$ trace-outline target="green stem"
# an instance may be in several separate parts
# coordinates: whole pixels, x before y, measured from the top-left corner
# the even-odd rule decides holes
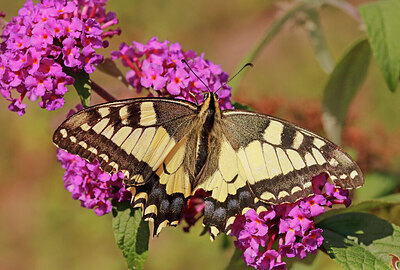
[[[272,25],[260,40],[246,56],[242,60],[239,65],[237,69],[238,70],[247,63],[253,62],[260,53],[263,48],[278,34],[282,26],[298,12],[306,9],[311,6],[309,3],[301,2],[289,10]],[[246,71],[242,71],[231,84],[232,90],[232,95],[236,93],[239,84]]]

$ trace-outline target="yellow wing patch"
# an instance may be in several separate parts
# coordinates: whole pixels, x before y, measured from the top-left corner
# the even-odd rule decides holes
[[[246,185],[246,178],[248,182],[248,180],[244,172],[245,170],[240,159],[239,155],[232,147],[229,143],[227,139],[223,136],[222,138],[221,149],[218,161],[218,167],[216,171],[207,179],[201,183],[194,189],[192,193],[194,194],[196,190],[201,189],[208,191],[212,191],[212,197],[220,202],[224,202],[229,194],[232,195],[236,194],[238,189],[239,189]],[[247,161],[246,165],[249,172],[252,171]],[[245,155],[244,151],[240,154]]]
[[[160,184],[166,185],[166,192],[169,196],[174,193],[182,193],[186,197],[191,196],[191,187],[189,178],[189,174],[185,170],[183,165],[185,157],[185,152],[187,140],[188,138],[186,137],[177,144],[173,148],[159,167],[156,173],[159,177]]]

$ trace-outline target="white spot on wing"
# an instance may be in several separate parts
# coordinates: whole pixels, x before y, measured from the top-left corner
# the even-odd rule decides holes
[[[122,124],[126,125],[127,123],[128,125],[128,121],[127,119],[129,116],[128,110],[129,106],[126,106],[122,107],[119,111],[119,115],[121,119]]]
[[[101,158],[106,162],[110,161],[109,160],[109,159],[108,155],[104,154],[100,154],[99,157]]]
[[[308,182],[304,183],[303,187],[306,189],[307,188],[311,187],[312,186],[312,182]]]
[[[88,146],[86,143],[87,142],[82,141],[81,140],[78,144],[84,148],[86,149]]]
[[[278,199],[283,198],[289,196],[289,193],[286,191],[280,191],[278,195]]]
[[[292,194],[296,193],[297,192],[302,191],[301,187],[297,186],[296,186],[292,188],[291,193]]]
[[[315,137],[313,141],[313,144],[319,149],[325,145],[326,143],[322,140],[316,137]]]
[[[83,131],[87,131],[90,130],[91,127],[86,123],[83,123],[80,127]]]
[[[102,107],[98,109],[98,112],[103,118],[109,115],[110,113],[110,109],[107,107]]]
[[[358,174],[358,172],[354,170],[350,173],[351,180],[352,179],[354,179]]]
[[[67,133],[66,129],[61,129],[60,132],[63,138],[66,138],[67,137]]]
[[[89,147],[88,150],[89,151],[94,154],[97,155],[98,152],[97,149],[96,149],[93,147]]]
[[[266,192],[262,193],[260,197],[262,200],[269,201],[272,199],[276,200],[276,197],[271,192],[265,191]]]
[[[329,160],[329,164],[334,167],[335,167],[339,164],[336,159],[332,158]]]

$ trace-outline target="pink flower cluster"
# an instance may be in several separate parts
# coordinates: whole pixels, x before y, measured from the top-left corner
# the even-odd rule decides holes
[[[131,197],[131,193],[125,189],[123,182],[124,175],[120,172],[112,175],[112,176],[100,169],[99,162],[97,161],[90,163],[80,157],[68,153],[63,150],[58,150],[57,155],[58,159],[61,163],[62,168],[66,170],[63,178],[65,187],[72,195],[73,199],[81,201],[81,206],[89,209],[93,209],[96,214],[100,216],[109,213],[112,209],[112,205],[110,199],[114,199],[120,202],[125,201],[130,201]]]
[[[230,103],[231,89],[226,84],[228,78],[228,74],[222,71],[221,67],[204,58],[203,53],[199,56],[193,51],[183,51],[180,44],[176,43],[169,44],[168,40],[160,42],[157,37],[154,37],[145,44],[133,41],[131,47],[124,43],[120,45],[120,50],[112,52],[112,59],[122,59],[123,65],[131,68],[126,74],[127,80],[132,86],[140,91],[143,88],[152,88],[149,96],[158,96],[179,98],[194,102],[203,100],[203,93],[209,91],[207,87],[214,92],[219,89],[218,93],[220,100],[220,104],[222,108],[232,108]],[[189,69],[185,64],[180,61],[184,58],[193,70],[207,86],[203,85]]]
[[[48,110],[56,110],[64,105],[64,94],[68,91],[66,85],[74,84],[74,79],[65,73],[66,69],[76,72],[83,70],[87,73],[93,73],[95,65],[103,61],[103,57],[94,50],[108,45],[104,38],[119,34],[120,30],[103,31],[103,29],[118,22],[114,13],[105,13],[105,0],[98,1],[92,0],[83,1],[79,0],[44,0],[34,5],[32,0],[28,0],[19,11],[18,16],[12,18],[3,31],[1,37],[3,41],[0,45],[0,91],[2,96],[9,101],[9,110],[14,111],[21,115],[25,113],[26,104],[22,103],[25,96],[32,101],[42,98],[38,105]]]
[[[297,256],[301,259],[305,258],[309,253],[315,253],[322,244],[323,240],[322,229],[315,227],[314,218],[322,214],[326,207],[330,207],[334,204],[343,204],[349,206],[351,202],[349,198],[349,191],[336,188],[328,182],[328,177],[325,173],[313,178],[313,187],[315,195],[298,201],[292,204],[284,204],[275,206],[271,206],[269,211],[258,213],[252,209],[248,210],[245,214],[237,216],[231,228],[231,234],[237,238],[235,244],[237,248],[244,250],[243,258],[248,266],[252,266],[257,269],[286,269],[286,264],[282,261],[282,257],[293,257]],[[278,240],[278,246],[277,250],[273,249],[273,244]]]

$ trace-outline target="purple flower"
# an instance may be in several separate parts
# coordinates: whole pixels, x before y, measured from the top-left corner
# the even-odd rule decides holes
[[[322,214],[324,211],[324,207],[322,207],[326,205],[326,200],[324,196],[320,195],[317,195],[310,197],[303,200],[300,203],[301,208],[309,212],[312,217],[318,216]]]
[[[168,40],[160,42],[157,37],[154,37],[145,44],[133,41],[131,47],[124,43],[120,44],[120,50],[111,52],[112,59],[121,59],[124,66],[131,68],[126,74],[127,81],[135,88],[139,91],[143,88],[148,88],[152,87],[155,91],[151,91],[150,96],[155,96],[173,97],[188,100],[194,102],[198,101],[203,102],[203,93],[207,91],[218,91],[220,105],[223,109],[232,107],[230,103],[231,89],[226,85],[228,78],[228,74],[222,71],[221,67],[204,58],[203,54],[199,56],[193,51],[183,51],[180,44],[176,43],[170,44]],[[207,86],[203,85],[181,60],[185,59],[193,70]]]
[[[322,229],[315,227],[314,218],[322,214],[326,207],[330,207],[334,204],[345,204],[348,194],[345,190],[335,188],[329,183],[327,174],[322,174],[312,179],[315,195],[309,197],[292,204],[272,205],[267,205],[268,211],[258,213],[252,209],[248,210],[244,215],[238,215],[231,227],[231,235],[236,236],[235,246],[244,251],[243,258],[247,265],[259,269],[286,269],[286,263],[281,261],[282,257],[298,257],[303,260],[309,253],[315,253],[323,242]],[[273,249],[273,245],[278,239],[277,250]]]
[[[158,90],[162,89],[165,85],[167,80],[168,79],[162,76],[161,76],[163,72],[163,67],[159,65],[152,63],[147,62],[149,61],[143,61],[142,72],[141,80],[140,81],[143,86],[147,88],[153,87],[155,89],[153,90]]]
[[[18,115],[22,116],[25,112],[26,105],[22,103],[21,102],[19,99],[13,99],[9,105],[8,108],[10,111],[17,112]]]
[[[188,201],[183,208],[181,214],[181,221],[184,220],[187,224],[188,225],[183,228],[185,232],[189,232],[190,228],[195,225],[195,224],[203,215],[203,211],[205,206],[205,202],[204,199],[212,194],[201,189],[198,189],[192,197],[190,197]]]
[[[245,215],[246,219],[246,223],[245,227],[248,232],[252,235],[257,236],[265,236],[268,232],[268,227],[265,223],[263,219],[259,218],[258,214],[257,213],[254,209],[251,209],[247,211]]]
[[[94,209],[95,214],[100,216],[108,213],[111,211],[112,207],[110,199],[114,199],[120,201],[129,201],[131,197],[131,193],[125,189],[122,181],[124,176],[121,172],[114,174],[111,176],[100,169],[99,162],[97,161],[90,163],[79,157],[68,153],[63,150],[58,150],[57,155],[62,167],[66,170],[63,178],[65,187],[71,194],[73,199],[81,201],[81,206],[90,209]]]
[[[259,269],[272,269],[275,265],[275,260],[279,255],[279,253],[277,251],[273,250],[267,250],[266,252],[262,253],[257,262],[257,265]]]
[[[97,65],[104,59],[94,50],[108,45],[104,39],[120,33],[119,29],[105,32],[105,28],[118,23],[114,13],[106,13],[105,8],[106,1],[90,0],[85,1],[75,0],[43,0],[39,3],[33,4],[32,0],[28,0],[18,14],[5,27],[1,36],[3,41],[0,45],[0,93],[11,103],[9,109],[16,112],[20,115],[24,115],[26,106],[22,101],[26,97],[32,101],[40,99],[39,105],[48,110],[56,110],[64,105],[64,95],[67,91],[66,85],[72,85],[74,81],[73,77],[64,73],[63,68],[68,67],[73,74],[82,70],[88,73],[92,73]]]
[[[308,235],[307,235],[302,239],[302,243],[308,251],[313,251],[317,250],[318,247],[322,245],[323,240],[322,233],[322,229],[318,228],[319,229],[312,230],[310,231]]]

